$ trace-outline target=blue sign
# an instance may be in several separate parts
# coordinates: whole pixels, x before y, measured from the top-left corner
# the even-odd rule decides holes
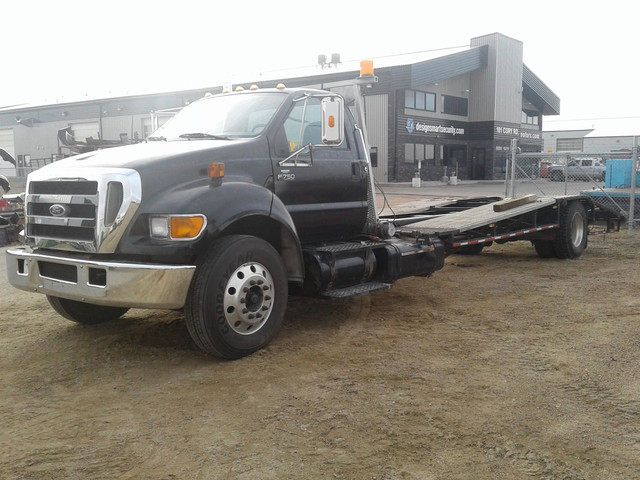
[[[408,120],[407,118],[406,128],[407,130],[410,134],[414,132],[415,130],[414,120],[410,118]]]

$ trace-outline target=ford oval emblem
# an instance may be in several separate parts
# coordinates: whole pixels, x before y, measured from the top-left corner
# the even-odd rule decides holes
[[[52,216],[57,217],[64,217],[68,216],[70,209],[67,205],[58,204],[54,204],[49,207],[49,212]]]

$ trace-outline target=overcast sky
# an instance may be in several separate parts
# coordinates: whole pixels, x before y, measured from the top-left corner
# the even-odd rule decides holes
[[[282,68],[315,66],[318,54],[340,53],[343,61],[386,56],[469,44],[472,37],[498,32],[524,42],[524,62],[561,98],[561,117],[545,117],[545,130],[562,128],[561,120],[629,117],[640,125],[638,30],[639,3],[614,0],[603,2],[567,1],[462,0],[401,2],[280,0],[265,2],[244,1],[225,2],[186,0],[176,1],[68,0],[64,2],[5,0],[2,4],[0,106],[46,101],[50,102],[75,100],[84,97],[158,92],[219,85],[226,82],[277,76]]]

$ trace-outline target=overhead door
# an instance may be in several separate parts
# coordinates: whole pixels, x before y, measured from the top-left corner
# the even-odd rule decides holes
[[[84,142],[90,137],[97,140],[100,136],[99,131],[100,130],[98,122],[85,122],[81,123],[73,123],[69,125],[71,127],[75,141]]]

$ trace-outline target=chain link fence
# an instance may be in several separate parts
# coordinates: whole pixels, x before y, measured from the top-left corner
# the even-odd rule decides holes
[[[512,153],[509,158],[505,188],[505,197],[514,198],[530,194],[536,194],[540,196],[588,195],[600,209],[611,218],[616,217],[626,221],[631,225],[640,220],[640,187],[640,170],[637,159],[627,154],[604,153],[600,154],[590,153]],[[635,176],[637,186],[632,186],[632,180]]]

